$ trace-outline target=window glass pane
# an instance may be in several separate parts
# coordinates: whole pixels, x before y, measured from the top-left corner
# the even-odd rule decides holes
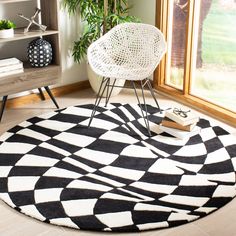
[[[168,55],[167,59],[166,84],[173,86],[177,88],[182,89],[183,87],[183,83],[185,63],[185,55],[187,26],[188,8],[188,0],[169,0],[169,15],[168,36]]]
[[[198,29],[195,33],[194,41],[195,47],[193,60],[194,64],[191,92],[192,94],[205,99],[216,104],[236,112],[236,29],[235,25],[236,19],[236,0],[203,0],[195,2],[200,4],[196,7],[195,11],[198,16],[197,20],[194,27]]]

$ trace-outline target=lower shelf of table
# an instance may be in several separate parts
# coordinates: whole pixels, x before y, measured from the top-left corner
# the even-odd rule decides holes
[[[24,71],[23,73],[16,74],[0,78],[0,96],[3,96],[12,94],[33,89],[47,86],[58,83],[60,79],[61,70],[59,65],[48,65],[50,66],[40,68],[36,68],[27,66],[25,66]]]

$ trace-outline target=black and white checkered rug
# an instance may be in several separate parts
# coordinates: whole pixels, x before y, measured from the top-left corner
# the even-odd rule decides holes
[[[7,132],[0,138],[0,198],[12,207],[25,214],[46,222],[53,224],[83,229],[107,231],[137,231],[167,227],[183,224],[197,219],[214,211],[228,203],[236,194],[235,181],[236,159],[236,138],[220,127],[202,118],[198,124],[201,128],[201,133],[187,140],[180,140],[159,131],[156,123],[160,122],[162,118],[155,108],[149,107],[151,126],[153,133],[152,138],[148,137],[137,105],[110,104],[105,110],[102,106],[93,121],[90,130],[86,127],[93,105],[86,105],[71,107],[30,119],[18,125]]]

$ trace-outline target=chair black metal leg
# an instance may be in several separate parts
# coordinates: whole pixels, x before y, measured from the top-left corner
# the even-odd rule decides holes
[[[0,122],[1,122],[4,110],[5,110],[5,106],[7,101],[8,95],[4,96],[3,96],[1,108],[0,113]]]
[[[43,92],[41,88],[38,88],[39,93],[41,98],[41,100],[45,100],[45,97]]]
[[[162,112],[160,108],[159,103],[158,103],[153,90],[151,83],[149,80],[150,79],[145,80],[147,81],[147,84],[150,92],[159,110],[162,115]]]
[[[116,79],[114,79],[114,81],[111,87],[110,93],[109,94],[106,100],[106,102],[105,107],[106,107],[109,101],[114,88],[116,81]],[[109,83],[110,85],[110,80]]]
[[[144,88],[145,84],[144,86],[143,81],[140,81],[142,94],[143,101],[146,115],[146,124],[149,136],[151,136],[150,127],[149,123],[148,114],[146,102],[144,92]]]
[[[107,86],[106,94],[105,103],[105,107],[107,107],[109,95],[110,82],[110,78],[107,78],[107,84],[106,88]]]
[[[139,97],[137,93],[137,89],[136,88],[135,83],[136,82],[132,81],[133,88],[135,92],[136,97],[138,101],[142,115],[143,118],[148,132],[148,135],[151,136],[149,125],[149,123],[147,119],[146,120],[147,117],[147,113],[146,115],[146,119],[145,117],[144,112],[143,112],[141,103]],[[143,92],[143,87],[142,90]],[[147,107],[146,110],[147,112]]]
[[[94,117],[98,106],[99,106],[101,100],[106,88],[108,84],[108,78],[103,77],[99,90],[97,94],[93,110],[89,121],[88,128],[89,128]],[[104,83],[106,83],[103,89],[102,88]]]
[[[59,109],[59,106],[56,101],[51,91],[47,85],[46,87],[44,87],[48,94],[51,99],[57,108]]]

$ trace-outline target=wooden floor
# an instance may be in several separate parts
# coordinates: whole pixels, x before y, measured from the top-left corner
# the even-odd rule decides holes
[[[236,198],[229,203],[229,204],[208,216],[194,222],[177,227],[168,229],[143,232],[144,233],[134,233],[112,234],[116,236],[134,236],[138,235],[143,236],[218,236],[236,236]],[[89,236],[110,235],[113,233],[101,233],[86,231],[75,230],[47,224],[23,215],[14,210],[1,201],[0,202],[0,236]],[[26,105],[22,107],[8,110],[4,113],[3,121],[0,125],[0,134],[17,124],[33,116],[52,111],[54,107],[53,103],[49,100],[34,104]],[[57,99],[58,102],[61,108],[73,105],[76,105],[94,102],[94,93],[90,90],[84,90],[84,91],[66,95]],[[111,102],[131,103],[136,101],[133,95],[128,92],[123,92],[119,95],[111,98]],[[159,100],[161,107],[166,107],[176,106],[176,103],[159,95]],[[236,134],[236,130],[235,129],[220,123],[227,130]],[[152,104],[151,97],[148,102]],[[207,116],[201,115],[203,117]]]

